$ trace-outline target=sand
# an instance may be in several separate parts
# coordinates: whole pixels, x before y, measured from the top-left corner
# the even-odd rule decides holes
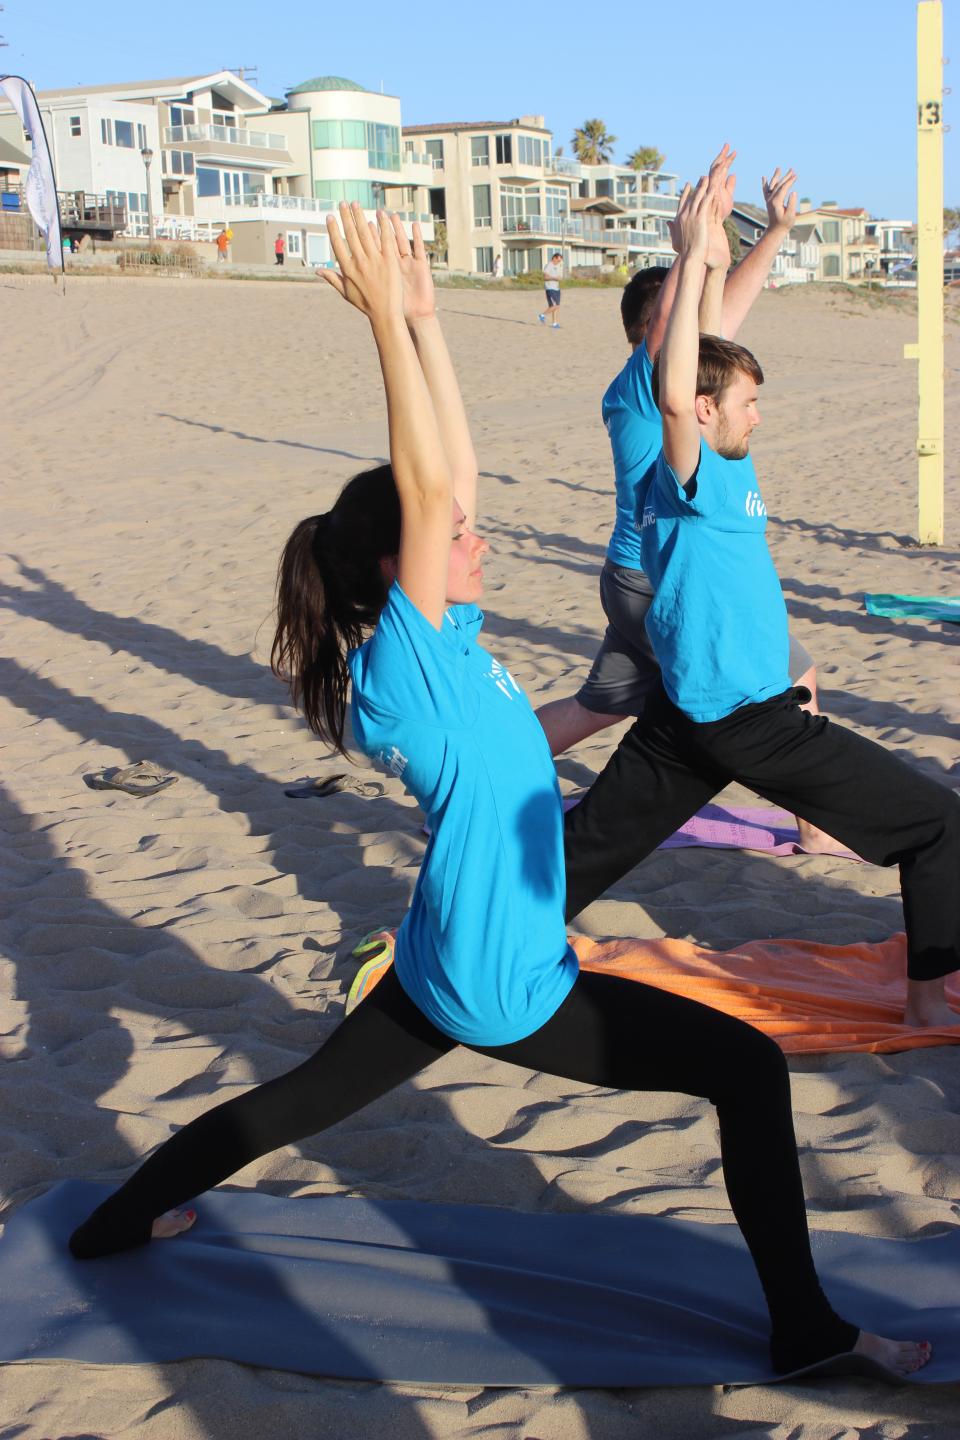
[[[60,297],[47,279],[0,276],[7,340],[3,414],[2,880],[0,1041],[5,1095],[0,1131],[3,1214],[64,1177],[121,1179],[140,1155],[213,1102],[296,1064],[338,1021],[354,966],[348,952],[364,931],[402,916],[423,850],[418,811],[388,776],[384,799],[286,800],[282,783],[339,769],[293,714],[267,668],[273,578],[279,547],[297,518],[327,506],[344,478],[386,453],[385,423],[375,359],[365,323],[320,285],[77,278]],[[866,616],[864,590],[960,594],[960,486],[951,460],[944,548],[916,549],[915,368],[900,356],[916,329],[909,298],[881,306],[836,290],[764,293],[740,338],[755,348],[768,374],[754,452],[772,520],[769,533],[796,632],[817,659],[825,709],[954,785],[960,703],[955,628]],[[0,1371],[0,1436],[240,1440],[295,1436],[518,1437],[534,1440],[769,1436],[789,1440],[956,1436],[957,1389],[899,1390],[839,1379],[801,1388],[511,1392],[341,1383],[201,1361],[166,1367],[19,1366]],[[575,689],[602,629],[596,581],[612,519],[611,461],[597,411],[602,388],[625,359],[615,291],[567,291],[560,332],[536,325],[537,293],[455,291],[440,298],[483,466],[482,516],[490,544],[486,641],[540,701]],[[667,1213],[712,1223],[728,1219],[710,1107],[680,1096],[625,1098],[455,1053],[348,1125],[248,1167],[234,1183],[290,1195],[341,1193],[613,1213]],[[955,1050],[792,1061],[797,1124],[813,1226],[897,1237],[957,1222],[960,1074]],[[839,942],[880,938],[902,927],[895,873],[824,858],[781,859],[689,850],[656,855],[580,918],[589,935],[681,936],[715,947],[778,934]],[[144,758],[170,768],[179,782],[147,802],[85,787],[83,775]],[[611,750],[611,733],[582,745],[559,765],[565,789],[588,782]],[[957,394],[958,330],[948,326],[948,414]]]

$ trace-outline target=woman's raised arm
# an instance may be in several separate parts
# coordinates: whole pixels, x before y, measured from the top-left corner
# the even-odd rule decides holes
[[[327,217],[328,231],[340,272],[321,271],[323,278],[369,319],[379,356],[387,402],[391,465],[400,501],[402,524],[396,577],[410,600],[438,630],[441,626],[445,609],[449,555],[452,539],[453,488],[451,474],[426,379],[404,317],[403,286],[395,228],[385,214],[378,214],[378,231],[367,225],[360,205],[340,204],[342,235],[333,216]]]

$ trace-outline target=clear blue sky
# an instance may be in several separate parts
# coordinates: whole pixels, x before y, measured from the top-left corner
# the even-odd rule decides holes
[[[622,6],[620,19],[608,19],[599,3],[463,4],[332,3],[328,0],[227,0],[221,6],[206,0],[188,5],[90,4],[88,0],[2,0],[0,69],[25,75],[38,89],[208,72],[225,67],[257,66],[259,88],[272,96],[315,74],[337,74],[401,97],[404,123],[507,118],[523,113],[541,113],[568,154],[573,127],[598,116],[618,138],[614,158],[621,159],[638,144],[655,144],[667,155],[667,167],[695,178],[721,140],[737,146],[738,196],[758,200],[761,176],[779,162],[798,169],[800,196],[865,207],[880,217],[915,216],[915,0],[808,0],[798,5],[666,0]],[[945,203],[960,205],[960,0],[944,0],[944,52],[955,60],[944,73],[958,93],[945,104],[956,133],[945,135]]]

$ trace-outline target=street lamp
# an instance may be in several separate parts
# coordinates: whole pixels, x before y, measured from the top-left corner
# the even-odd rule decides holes
[[[155,239],[150,182],[150,168],[154,155],[153,150],[148,146],[141,149],[141,157],[145,166],[147,189],[148,238],[151,246]]]

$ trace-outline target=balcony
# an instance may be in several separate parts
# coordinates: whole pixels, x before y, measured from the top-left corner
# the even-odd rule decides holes
[[[318,223],[329,213],[336,213],[336,206],[333,201],[304,197],[258,192],[249,192],[239,195],[229,195],[209,197],[214,209],[220,206],[230,211],[232,219],[264,219],[280,211],[288,218],[292,213],[300,213],[308,220]]]
[[[206,124],[192,124],[163,128],[163,142],[165,146],[190,148],[199,159],[223,158],[232,163],[242,162],[264,167],[291,163],[285,135],[273,132],[260,132],[241,127]]]
[[[580,219],[567,216],[554,216],[526,215],[500,217],[500,234],[505,235],[517,235],[527,239],[548,238],[578,239],[583,235],[583,223]]]
[[[545,168],[550,173],[568,178],[581,179],[583,175],[583,164],[579,161],[564,157],[553,156]]]
[[[433,157],[422,153],[405,152],[402,157],[400,178],[397,183],[406,186],[432,188],[435,183],[435,163]]]
[[[672,217],[676,214],[679,203],[679,197],[674,194],[658,194],[640,193],[635,199],[640,209],[658,213]]]

